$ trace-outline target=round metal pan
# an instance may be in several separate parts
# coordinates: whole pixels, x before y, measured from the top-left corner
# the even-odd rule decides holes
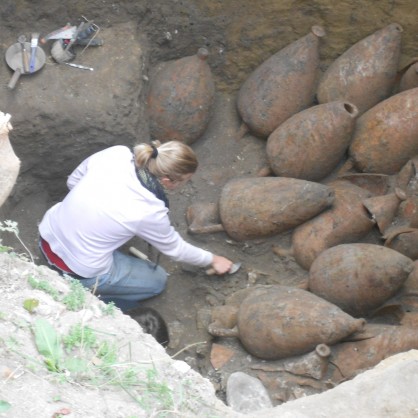
[[[8,85],[10,89],[14,88],[21,74],[25,75],[34,73],[41,69],[44,65],[46,61],[46,57],[45,53],[42,48],[38,46],[36,49],[35,60],[35,65],[34,70],[32,73],[24,71],[23,58],[22,45],[18,42],[9,47],[6,52],[5,57],[7,63],[12,70],[14,70],[14,73]],[[28,42],[24,42],[25,47],[29,58],[30,59],[31,44]]]

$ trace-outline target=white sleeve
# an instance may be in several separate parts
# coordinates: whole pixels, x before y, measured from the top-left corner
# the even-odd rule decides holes
[[[70,191],[81,179],[86,173],[87,172],[88,162],[90,158],[87,158],[70,174],[67,180],[67,186]]]
[[[182,262],[193,265],[204,267],[212,263],[213,257],[212,253],[186,242],[174,228],[171,224],[168,215],[166,211],[162,210],[153,215],[153,219],[141,225],[141,230],[137,235],[149,243],[156,248],[162,253],[176,261]]]

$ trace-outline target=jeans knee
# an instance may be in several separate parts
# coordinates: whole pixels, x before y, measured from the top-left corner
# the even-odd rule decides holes
[[[158,294],[162,292],[166,287],[168,276],[167,272],[161,267],[159,266],[158,265],[155,271],[154,281],[156,294]]]

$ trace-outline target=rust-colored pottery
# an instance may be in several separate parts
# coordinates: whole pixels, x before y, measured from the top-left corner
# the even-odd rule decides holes
[[[196,234],[211,233],[217,232],[224,231],[224,228],[221,223],[220,218],[219,212],[218,203],[202,202],[195,202],[188,207],[186,211],[186,218],[188,225],[188,232],[192,234]]]
[[[380,174],[362,173],[346,173],[338,176],[336,180],[343,180],[348,181],[356,185],[369,191],[373,195],[377,196],[384,195],[391,191],[393,187],[393,180],[392,176]]]
[[[351,334],[364,328],[365,321],[361,319],[355,319],[334,305],[305,290],[283,286],[268,286],[256,289],[245,298],[239,306],[237,316],[237,325],[232,329],[222,328],[219,323],[210,325],[208,329],[211,334],[217,336],[238,337],[248,352],[256,357],[268,360],[274,360],[306,353],[312,350],[319,344],[334,344]]]
[[[396,175],[410,159],[418,153],[418,88],[413,88],[397,94],[381,102],[362,115],[357,119],[349,152],[350,158],[357,170],[366,173],[374,173]]]
[[[313,181],[319,181],[330,174],[341,161],[350,143],[355,121],[358,111],[355,106],[347,102],[338,101],[311,107],[292,116],[276,128],[268,138],[266,149],[268,162],[274,173],[278,176],[297,178]]]
[[[196,55],[182,58],[168,63],[161,69],[151,81],[147,101],[150,133],[152,138],[165,142],[169,140],[177,140],[189,144],[193,143],[202,136],[211,118],[215,95],[215,86],[210,68],[206,61],[209,54],[205,48],[200,48]]]
[[[334,371],[331,376],[331,380],[337,384],[348,379],[352,378],[361,372],[373,367],[386,358],[396,354],[414,349],[418,349],[418,333],[416,328],[406,326],[367,324],[365,331],[373,337],[358,341],[344,342],[331,347],[332,355],[331,354],[332,362],[335,367]]]
[[[413,180],[414,179],[417,173],[416,166],[416,161],[413,160],[415,159],[411,159],[405,164],[395,176],[395,185],[406,192],[408,192],[409,185],[412,179]]]
[[[327,184],[335,191],[335,199],[332,206],[315,217],[297,227],[293,233],[292,242],[293,254],[297,263],[307,270],[318,255],[328,248],[341,244],[355,242],[364,237],[373,227],[375,223],[366,209],[363,204],[363,200],[373,196],[370,192],[347,181],[342,181],[338,180]]]
[[[400,224],[414,228],[418,228],[418,195],[411,195],[405,200],[400,204],[399,210],[397,216],[398,222]]]
[[[291,116],[313,104],[317,83],[319,64],[319,39],[325,35],[324,28],[314,25],[310,33],[277,52],[254,70],[243,84],[238,92],[237,105],[238,111],[246,127],[254,134],[261,137],[267,137],[283,122]]]
[[[288,358],[273,362],[267,362],[263,361],[262,363],[252,365],[251,369],[261,370],[271,372],[288,372],[295,375],[311,377],[318,380],[322,379],[328,370],[329,358],[331,354],[331,349],[325,344],[318,344],[312,352],[300,356]]]
[[[219,202],[219,211],[222,224],[228,235],[236,241],[240,241],[272,236],[289,230],[315,216],[331,205],[334,199],[334,191],[329,187],[318,183],[297,179],[278,177],[267,177],[263,178],[236,178],[229,181],[222,190]]]
[[[322,252],[312,263],[309,273],[309,290],[319,296],[338,306],[347,313],[356,317],[368,316],[370,314],[398,291],[413,270],[414,265],[412,260],[396,251],[380,245],[361,243],[337,245]]]
[[[418,260],[418,228],[399,227],[397,228],[392,228],[389,232],[384,238],[386,237],[385,246],[398,252],[413,260]]]
[[[392,223],[395,217],[400,205],[400,203],[406,199],[406,194],[400,189],[396,188],[394,193],[390,193],[382,196],[376,196],[363,200],[363,204],[368,210],[372,217],[376,222],[380,232],[384,234],[385,232]]]
[[[402,27],[398,23],[393,23],[354,44],[331,64],[324,74],[319,83],[317,94],[319,103],[324,103],[339,100],[347,101],[357,105],[360,115],[391,95],[396,82],[400,53]]]
[[[399,85],[399,92],[418,87],[418,62],[414,62],[408,66],[405,70],[401,78]],[[415,58],[415,60],[418,60],[418,58]]]

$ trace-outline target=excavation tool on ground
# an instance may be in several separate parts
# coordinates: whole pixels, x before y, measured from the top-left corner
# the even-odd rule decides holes
[[[65,26],[50,33],[41,39],[41,43],[45,44],[49,40],[55,40],[51,48],[51,54],[55,61],[59,63],[71,62],[77,55],[74,47],[78,45],[84,46],[83,50],[78,54],[81,55],[90,46],[98,46],[103,45],[103,40],[97,37],[100,29],[95,23],[82,16],[83,20],[78,26],[74,26],[69,23]]]
[[[26,40],[26,36],[24,35],[20,35],[18,39],[18,43],[19,42],[21,46],[22,54],[23,71],[24,73],[28,73],[29,71],[29,59],[28,52],[27,52],[25,44]]]
[[[39,37],[39,33],[32,33],[31,38],[31,53],[29,65],[29,72],[32,73],[35,71],[36,63],[36,53],[38,46]]]
[[[35,52],[33,71],[26,72],[25,69],[24,59],[22,55],[24,46],[25,50],[25,54],[31,47],[31,43],[27,42],[23,42],[23,48],[22,46],[22,42],[19,41],[8,48],[5,54],[5,58],[8,65],[14,72],[14,73],[8,84],[8,89],[13,89],[19,79],[21,74],[32,74],[40,70],[44,65],[46,61],[46,56],[42,48],[38,46]],[[29,66],[30,69],[30,63]]]

